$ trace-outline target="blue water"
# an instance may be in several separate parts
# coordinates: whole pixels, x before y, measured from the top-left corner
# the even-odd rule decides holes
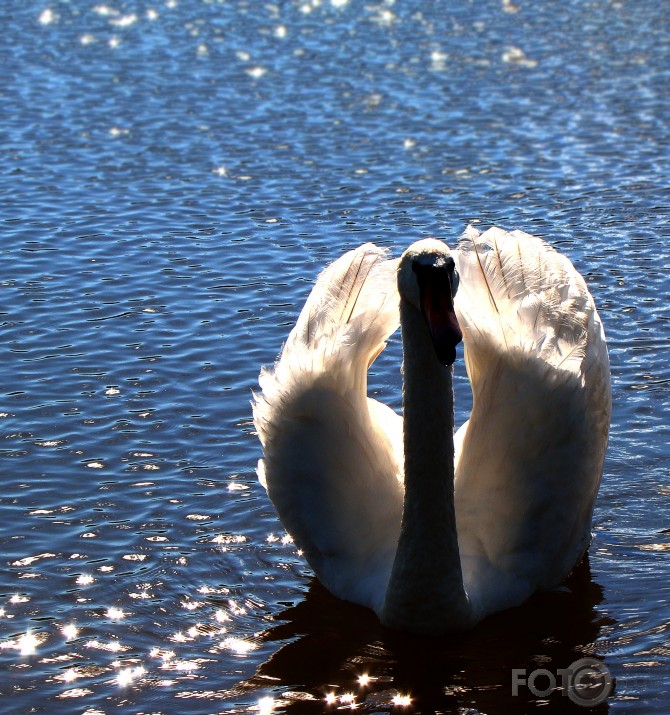
[[[423,0],[254,2],[29,0],[4,3],[0,11],[0,148],[0,351],[0,711],[16,713],[320,713],[355,707],[363,712],[520,713],[667,713],[670,706],[670,367],[669,209],[670,98],[670,5],[652,0],[629,2],[430,2]],[[390,635],[366,612],[335,600],[320,588],[280,525],[253,471],[261,452],[251,424],[249,401],[261,364],[272,363],[320,267],[350,247],[370,239],[399,253],[414,239],[433,234],[453,242],[468,223],[518,228],[542,236],[567,254],[586,276],[607,328],[613,375],[614,413],[609,452],[595,516],[590,562],[565,589],[485,622],[472,633],[434,643]],[[585,655],[599,659],[616,680],[608,700],[590,709],[576,706],[559,689],[541,698],[524,685],[512,694],[512,669],[561,669]],[[398,407],[398,339],[374,366],[373,390]],[[460,365],[457,421],[467,417],[467,391]]]

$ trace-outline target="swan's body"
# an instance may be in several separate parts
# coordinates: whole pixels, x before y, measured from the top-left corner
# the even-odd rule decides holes
[[[262,394],[256,397],[253,416],[265,453],[258,472],[282,520],[321,581],[335,595],[373,609],[387,626],[423,633],[437,633],[469,627],[491,613],[519,604],[534,592],[558,586],[578,562],[589,544],[591,516],[603,466],[611,407],[608,358],[601,322],[583,279],[568,260],[539,239],[522,233],[491,229],[481,236],[471,229],[453,254],[440,242],[429,239],[411,246],[398,264],[369,243],[348,253],[322,272],[274,368],[261,373]],[[448,358],[438,361],[435,339],[457,342],[455,319],[449,297],[428,285],[428,313],[417,273],[450,263],[452,290],[461,275],[455,302],[473,394],[471,419],[453,435],[452,369],[441,363],[453,361],[453,345],[439,348]],[[367,369],[400,321],[403,332],[403,418],[366,395]]]

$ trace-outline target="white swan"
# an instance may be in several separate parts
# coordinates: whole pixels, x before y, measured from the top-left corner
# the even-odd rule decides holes
[[[319,579],[334,595],[373,609],[386,627],[434,635],[470,627],[489,614],[521,603],[534,592],[558,586],[580,560],[590,541],[591,516],[603,466],[611,409],[609,363],[602,325],[584,280],[565,257],[534,236],[493,228],[481,235],[470,227],[453,255],[443,242],[428,238],[409,247],[398,263],[370,243],[346,254],[321,273],[275,365],[260,374],[261,395],[254,395],[254,421],[265,453],[257,471],[286,528],[292,535]],[[403,418],[366,395],[367,370],[400,320],[403,329]],[[469,420],[453,435],[452,367],[461,330],[474,404]]]

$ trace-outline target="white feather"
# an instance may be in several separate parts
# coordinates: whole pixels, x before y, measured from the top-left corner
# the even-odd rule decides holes
[[[473,393],[473,409],[469,420],[456,435],[460,448],[456,478],[456,512],[466,588],[478,599],[478,607],[486,613],[501,608],[516,589],[524,597],[533,591],[557,585],[577,562],[590,542],[591,515],[604,460],[611,409],[609,365],[603,329],[592,298],[583,279],[567,258],[536,237],[517,231],[509,233],[495,227],[480,235],[470,228],[462,239],[456,259],[461,281],[455,304],[464,336],[467,367]]]
[[[397,440],[401,432],[401,418],[386,406],[366,397],[367,369],[399,322],[395,274],[397,262],[388,260],[386,252],[367,243],[331,264],[319,277],[272,371],[263,370],[259,379],[263,394],[255,396],[254,419],[265,453],[258,473],[281,517],[322,582],[336,595],[376,608],[383,595],[378,583],[388,578],[402,510],[401,470]]]
[[[570,261],[537,237],[494,228],[482,234],[469,227],[454,255],[460,279],[455,306],[464,337],[466,364],[473,392],[473,412],[456,436],[455,505],[463,583],[476,619],[521,602],[535,590],[553,587],[562,581],[589,545],[591,514],[602,470],[611,410],[608,358],[602,325],[585,283]],[[254,419],[265,454],[258,472],[281,518],[321,581],[336,595],[371,608],[381,615],[398,542],[403,510],[403,464],[402,419],[383,404],[367,398],[367,369],[399,323],[396,278],[397,262],[369,243],[341,257],[321,274],[273,369],[260,372],[261,394],[255,396]]]

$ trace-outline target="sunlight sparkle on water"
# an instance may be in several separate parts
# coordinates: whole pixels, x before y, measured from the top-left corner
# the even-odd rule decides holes
[[[31,655],[35,653],[40,640],[31,633],[27,632],[18,639],[17,644],[21,655]]]
[[[138,18],[136,14],[131,14],[110,20],[110,24],[117,27],[127,27],[134,24]]]
[[[403,695],[398,693],[394,696],[391,703],[395,706],[408,707],[411,703],[411,697],[408,695]]]
[[[176,660],[174,663],[174,669],[180,672],[187,672],[189,673],[199,669],[199,665],[196,661],[182,660]]]
[[[106,612],[106,617],[113,620],[122,620],[127,614],[123,610],[116,607],[110,607]]]
[[[257,66],[246,71],[246,75],[247,74],[254,79],[260,79],[266,74],[267,70],[265,67]],[[229,485],[229,490],[231,489],[232,485],[233,484]]]
[[[390,27],[397,19],[396,15],[388,9],[382,8],[377,8],[377,14],[371,17],[371,20],[382,26]]]
[[[68,683],[73,682],[82,675],[74,668],[70,668],[64,672],[61,677],[62,681]]]
[[[176,653],[171,650],[165,650],[158,647],[154,647],[150,652],[150,656],[154,658],[161,658],[165,664],[176,657]]]
[[[343,705],[347,705],[354,706],[355,704],[355,697],[356,697],[354,693],[349,692],[344,694],[340,696],[339,700]]]
[[[143,591],[131,593],[129,594],[131,598],[145,600],[151,598],[151,594],[148,591],[144,590]]]
[[[69,640],[75,639],[77,637],[79,630],[74,623],[72,623],[61,627],[61,632],[66,639]]]
[[[107,643],[94,639],[85,643],[85,647],[101,650],[112,653],[128,650],[128,646],[123,646],[119,640],[111,640]]]
[[[119,686],[124,687],[131,684],[135,680],[141,677],[146,672],[145,668],[141,666],[129,667],[121,669],[117,674],[117,682]]]
[[[102,4],[94,7],[93,12],[101,16],[114,16],[119,14],[119,11],[112,8],[106,5]]]
[[[246,615],[247,612],[246,609],[238,605],[236,601],[230,598],[228,602],[230,611],[233,615],[237,616],[241,616]]]
[[[254,650],[258,647],[255,643],[236,637],[229,637],[224,640],[221,645],[237,654],[245,654],[250,651]]]
[[[189,599],[181,601],[181,606],[188,611],[192,611],[196,610],[204,605],[202,602],[195,601]]]
[[[39,23],[43,25],[47,25],[53,23],[56,18],[56,16],[50,8],[47,8],[41,12],[38,19]]]
[[[259,715],[271,715],[274,711],[275,706],[275,702],[273,698],[269,696],[261,698],[258,702],[258,707]]]

